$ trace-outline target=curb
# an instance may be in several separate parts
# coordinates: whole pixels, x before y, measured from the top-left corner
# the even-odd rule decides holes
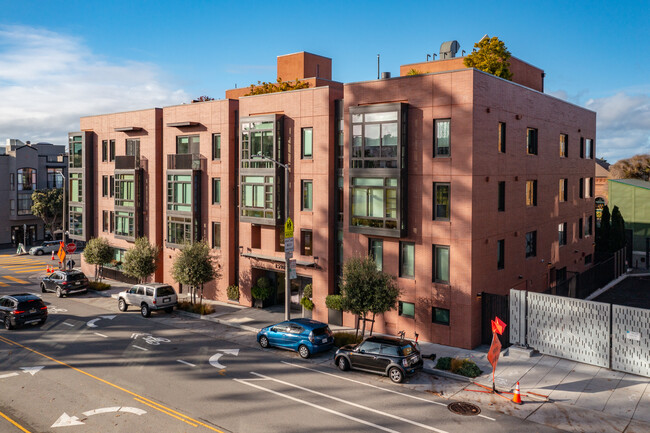
[[[422,369],[426,373],[451,379],[464,382],[472,383],[474,379],[464,376],[449,372],[443,370],[439,370],[434,368],[428,368],[426,367]]]
[[[260,328],[255,328],[250,326],[233,323],[228,321],[212,317],[207,316],[176,309],[177,313],[183,316],[189,317],[201,320],[205,320],[224,325],[244,330],[256,333],[260,331]]]

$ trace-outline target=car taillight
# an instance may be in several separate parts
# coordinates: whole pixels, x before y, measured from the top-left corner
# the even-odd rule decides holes
[[[13,313],[12,314],[16,315],[21,314],[25,312],[24,310],[15,310],[11,312]]]
[[[313,332],[310,332],[309,337],[308,336],[309,341],[313,343],[314,341],[314,339]]]
[[[405,358],[402,359],[402,364],[404,367],[408,367],[408,360]]]
[[[156,300],[154,297],[153,302],[154,306],[156,304]]]
[[[47,306],[43,306],[42,308],[41,306],[41,310],[47,310]]]
[[[67,281],[63,281],[62,284],[62,285],[66,285],[69,283]]]

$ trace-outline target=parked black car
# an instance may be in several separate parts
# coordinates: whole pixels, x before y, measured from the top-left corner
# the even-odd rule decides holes
[[[75,270],[62,270],[60,271],[56,271],[49,275],[44,277],[40,285],[42,292],[55,292],[58,297],[66,296],[73,293],[77,293],[81,292],[86,293],[89,285],[88,279],[83,272]]]
[[[48,315],[46,306],[40,298],[32,294],[15,294],[13,295],[5,295],[0,298],[0,319],[4,324],[5,328],[8,330],[28,324],[37,323],[41,326],[46,320]]]
[[[357,345],[347,345],[340,348],[335,355],[335,364],[342,370],[354,369],[386,375],[394,382],[399,383],[403,381],[405,376],[410,376],[423,368],[423,361],[420,353],[415,344],[408,340],[388,337],[373,337],[367,338]]]

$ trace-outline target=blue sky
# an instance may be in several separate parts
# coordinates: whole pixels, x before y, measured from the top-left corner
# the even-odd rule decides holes
[[[650,1],[549,1],[501,2],[467,1],[445,2],[330,1],[264,2],[178,1],[0,1],[0,141],[9,138],[65,144],[67,131],[78,129],[79,116],[178,104],[202,95],[223,98],[226,89],[275,79],[276,56],[303,50],[333,58],[333,80],[351,82],[377,78],[377,54],[381,54],[381,70],[398,75],[400,65],[426,60],[426,54],[437,53],[442,42],[456,39],[468,53],[483,35],[498,36],[515,56],[546,71],[545,92],[598,112],[597,155],[611,162],[640,153],[650,153],[650,56],[644,52],[650,35]]]

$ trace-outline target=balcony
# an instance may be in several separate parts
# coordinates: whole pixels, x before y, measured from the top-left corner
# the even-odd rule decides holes
[[[135,156],[130,155],[126,156],[115,156],[115,170],[130,170],[140,168],[140,160]]]
[[[198,170],[205,171],[207,166],[207,162],[206,158],[198,154],[168,154],[167,157],[167,170]]]

